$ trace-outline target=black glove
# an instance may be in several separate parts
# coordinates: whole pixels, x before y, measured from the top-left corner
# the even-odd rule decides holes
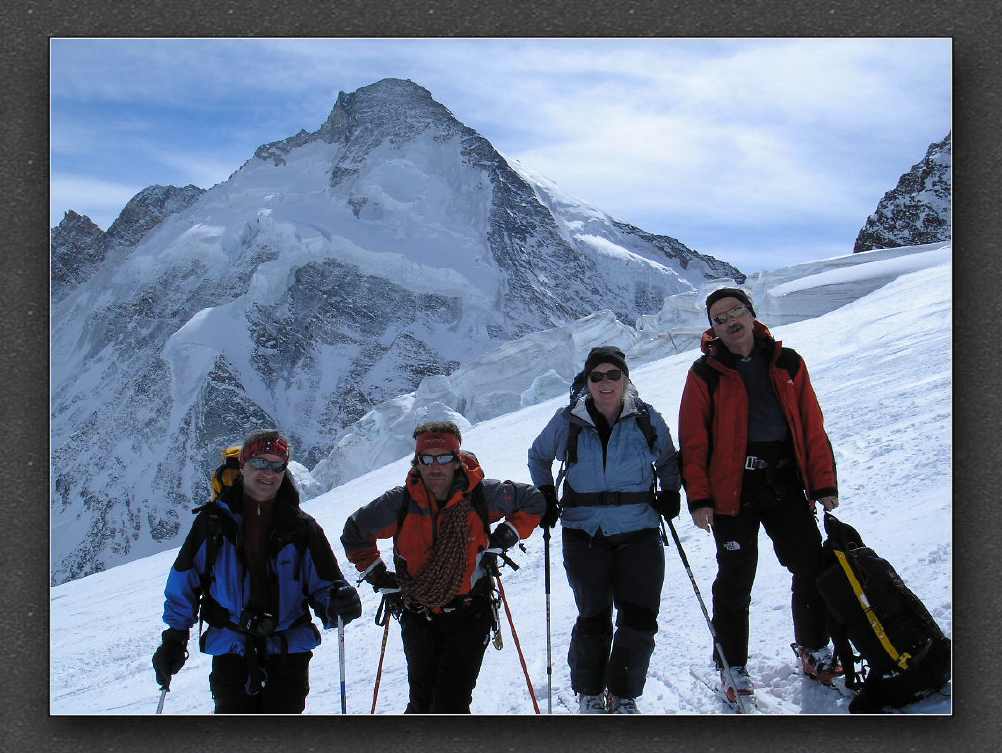
[[[553,528],[556,524],[561,512],[560,506],[557,500],[556,490],[554,485],[545,485],[538,487],[546,501],[546,510],[541,519],[540,525],[546,528]]]
[[[361,616],[362,612],[360,598],[356,589],[342,579],[334,582],[330,589],[330,593],[327,613],[329,621],[336,622],[339,616],[343,621],[344,625]]]
[[[666,521],[670,521],[679,516],[681,507],[680,493],[676,490],[671,490],[661,489],[656,494],[654,506],[658,513],[662,515]]]
[[[506,523],[502,523],[496,527],[490,535],[489,540],[489,548],[505,551],[516,544],[519,540],[519,535],[514,528]]]
[[[387,589],[400,589],[399,582],[395,573],[387,569],[385,563],[380,562],[377,566],[366,575],[364,579],[373,586],[374,590]]]
[[[152,661],[158,685],[162,688],[169,688],[171,677],[181,670],[188,656],[187,647],[189,636],[189,631],[169,628],[162,632],[162,642],[153,655]]]

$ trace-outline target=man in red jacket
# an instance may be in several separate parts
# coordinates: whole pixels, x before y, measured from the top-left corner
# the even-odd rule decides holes
[[[797,353],[773,339],[766,326],[756,320],[750,297],[738,288],[721,288],[707,296],[706,307],[711,326],[702,337],[703,356],[690,367],[681,401],[679,421],[682,478],[694,524],[714,534],[718,571],[713,586],[713,624],[733,677],[721,673],[722,686],[729,698],[754,692],[747,670],[749,609],[758,556],[757,545],[760,523],[770,538],[779,561],[792,573],[792,611],[796,652],[806,675],[828,684],[842,669],[832,657],[826,623],[826,609],[814,582],[821,568],[821,538],[815,519],[815,500],[829,511],[839,504],[834,456],[805,363]]]

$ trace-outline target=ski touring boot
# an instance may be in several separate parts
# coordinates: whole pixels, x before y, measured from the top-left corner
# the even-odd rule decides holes
[[[607,714],[605,693],[601,693],[596,695],[586,694],[578,694],[579,710],[579,714]]]
[[[720,670],[720,685],[722,693],[731,704],[736,704],[738,695],[745,697],[749,697],[754,696],[754,689],[751,678],[744,666],[739,665],[730,667],[730,673],[723,669]]]
[[[636,704],[636,699],[628,697],[621,697],[608,693],[607,696],[607,713],[612,714],[640,714]]]
[[[832,686],[836,677],[844,675],[844,670],[839,662],[835,659],[829,645],[818,649],[810,649],[792,642],[791,647],[799,659],[804,674],[822,684]]]

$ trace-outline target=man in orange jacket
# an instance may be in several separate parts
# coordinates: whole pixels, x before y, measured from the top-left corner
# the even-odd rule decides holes
[[[461,432],[452,422],[430,422],[415,428],[416,449],[405,486],[395,487],[349,516],[341,538],[348,558],[377,591],[398,592],[401,635],[408,668],[409,702],[404,713],[468,713],[494,617],[490,602],[491,578],[482,561],[488,548],[504,551],[532,533],[547,506],[541,493],[532,485],[485,478],[474,454],[460,450]],[[380,558],[376,540],[393,537],[394,573]],[[490,532],[487,524],[505,519]]]
[[[754,691],[747,669],[749,608],[756,569],[759,525],[764,526],[780,562],[792,573],[792,610],[795,639],[794,647],[806,675],[828,684],[842,670],[832,656],[826,624],[826,609],[814,582],[821,568],[821,538],[815,519],[815,501],[829,511],[839,504],[834,456],[805,363],[797,353],[773,339],[767,327],[756,320],[752,302],[743,289],[721,288],[707,296],[706,307],[711,326],[702,337],[703,356],[690,367],[681,401],[679,420],[682,478],[694,524],[714,534],[718,571],[713,586],[713,625],[733,676],[721,673],[722,686],[731,700]]]

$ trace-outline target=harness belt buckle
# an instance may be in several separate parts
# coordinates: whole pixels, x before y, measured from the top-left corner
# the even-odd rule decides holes
[[[768,468],[768,462],[760,458],[753,456],[746,456],[744,467],[745,470],[759,470]]]

